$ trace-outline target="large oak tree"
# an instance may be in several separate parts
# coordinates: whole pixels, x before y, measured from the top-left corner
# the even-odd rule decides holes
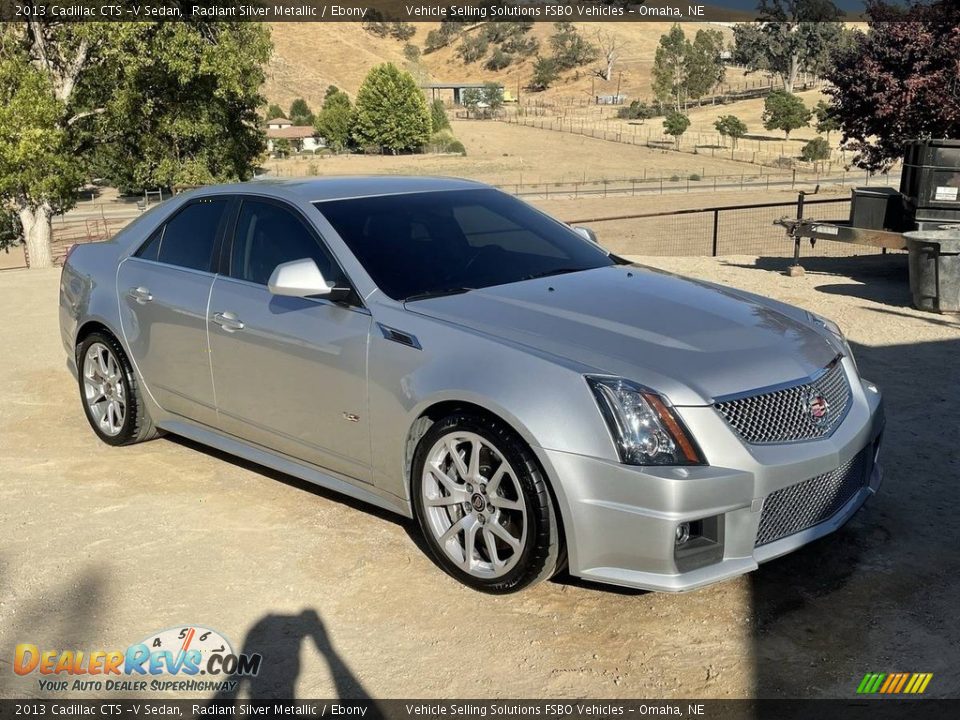
[[[19,216],[32,268],[51,265],[51,217],[74,206],[79,186],[94,173],[125,189],[247,179],[265,144],[255,111],[262,102],[259,92],[271,46],[266,28],[258,23],[189,22],[163,23],[115,23],[63,22],[42,18],[19,23],[5,23],[0,30],[0,202]]]

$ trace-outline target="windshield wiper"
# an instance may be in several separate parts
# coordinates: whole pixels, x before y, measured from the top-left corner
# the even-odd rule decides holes
[[[475,289],[473,288],[459,286],[461,287],[454,287],[432,290],[411,295],[403,299],[403,302],[408,302],[465,293]]]
[[[548,270],[531,274],[523,277],[522,280],[528,280],[569,273],[580,272],[586,268],[555,268]]]

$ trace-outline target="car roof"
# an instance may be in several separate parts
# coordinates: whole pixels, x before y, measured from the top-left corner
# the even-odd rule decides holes
[[[190,192],[191,196],[201,196],[226,193],[267,195],[308,202],[423,192],[431,192],[489,188],[485,184],[469,180],[455,178],[414,176],[333,176],[317,178],[294,178],[286,179],[266,178],[240,183],[206,186]]]

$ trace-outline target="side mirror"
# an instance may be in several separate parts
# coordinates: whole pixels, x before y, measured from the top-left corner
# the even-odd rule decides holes
[[[575,232],[585,239],[598,245],[599,243],[596,233],[591,228],[583,226],[571,226]]]
[[[309,258],[303,258],[278,265],[270,276],[268,283],[269,292],[274,295],[306,298],[315,297],[325,297],[333,301],[338,302],[345,300],[351,292],[350,288],[337,288],[328,283],[314,260]]]

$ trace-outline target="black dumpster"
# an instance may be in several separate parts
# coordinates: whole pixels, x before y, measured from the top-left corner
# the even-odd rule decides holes
[[[909,281],[913,304],[916,309],[939,312],[960,312],[960,227],[953,229],[914,231],[905,233],[909,254]]]

